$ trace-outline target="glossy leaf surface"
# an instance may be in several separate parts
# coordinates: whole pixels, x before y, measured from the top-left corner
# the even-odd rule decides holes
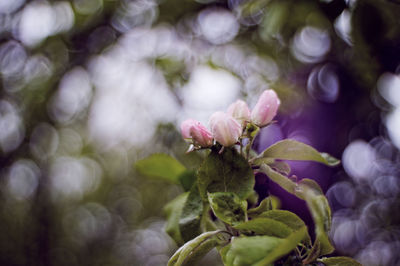
[[[243,237],[233,238],[230,244],[219,251],[223,259],[224,264],[228,266],[236,266],[255,265],[259,266],[264,265],[269,265],[276,260],[292,251],[304,237],[306,232],[306,227],[291,234],[286,238],[281,238],[269,236],[261,236]]]
[[[329,166],[334,166],[339,165],[340,161],[326,153],[321,153],[312,147],[306,144],[297,141],[295,140],[288,139],[277,142],[269,147],[263,152],[261,157],[268,158],[272,158],[286,160],[299,160],[320,162]]]
[[[208,193],[208,199],[212,210],[215,216],[227,224],[232,225],[245,221],[247,217],[246,211],[247,209],[247,200],[242,200],[235,194],[231,192],[217,192],[215,193]]]
[[[208,156],[200,168],[198,174],[198,183],[200,194],[205,201],[207,201],[207,192],[213,193],[216,192],[233,192],[241,199],[245,199],[251,195],[252,193],[255,182],[253,171],[247,161],[232,148],[226,148],[220,155],[218,150],[214,149]]]

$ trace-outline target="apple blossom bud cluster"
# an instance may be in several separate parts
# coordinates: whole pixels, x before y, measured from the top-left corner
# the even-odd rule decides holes
[[[274,90],[265,90],[261,95],[257,103],[251,112],[246,103],[242,100],[238,100],[230,105],[226,113],[222,112],[217,112],[211,115],[209,122],[210,131],[198,121],[191,119],[185,120],[181,125],[181,131],[183,138],[192,142],[195,146],[204,148],[213,146],[214,140],[226,147],[232,146],[237,143],[248,123],[251,123],[259,127],[263,127],[269,124],[275,116],[280,105],[280,101]]]

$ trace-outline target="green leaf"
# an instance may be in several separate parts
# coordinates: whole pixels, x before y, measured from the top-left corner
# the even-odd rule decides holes
[[[226,245],[221,248],[219,248],[219,253],[223,262],[225,266],[233,265],[233,262],[229,261],[228,260],[227,255],[231,247],[231,244],[227,244],[229,245]],[[231,259],[230,257],[229,259]],[[217,248],[218,250],[218,247]]]
[[[249,217],[252,217],[257,216],[266,211],[272,210],[273,209],[272,200],[271,196],[269,196],[261,201],[259,205],[255,208],[249,209],[247,212]]]
[[[306,227],[305,223],[295,214],[289,211],[283,210],[271,210],[262,213],[253,219],[247,222],[235,226],[236,229],[243,230],[250,230],[257,234],[267,235],[285,238],[295,231],[301,230],[304,227]],[[309,240],[308,231],[305,236],[308,242]]]
[[[326,153],[321,153],[316,150],[312,147],[308,145],[294,140],[287,139],[278,142],[274,144],[269,147],[262,153],[261,157],[266,158],[272,158],[286,160],[298,160],[313,161],[322,163],[330,166],[334,166],[339,165],[340,161]]]
[[[257,157],[255,157],[249,161],[252,165],[257,165],[255,166],[265,164],[269,165],[274,163],[275,161],[275,159],[271,158]]]
[[[255,182],[253,171],[247,161],[232,148],[226,148],[221,155],[217,149],[213,149],[201,166],[198,173],[198,183],[200,194],[204,201],[207,201],[207,192],[213,193],[216,192],[234,192],[241,199],[247,199],[252,193]]]
[[[183,193],[170,202],[164,207],[164,211],[167,217],[167,222],[166,227],[165,229],[168,234],[179,246],[183,244],[184,242],[181,236],[179,228],[179,222],[180,216],[182,212],[183,207],[189,193]]]
[[[263,163],[260,167],[260,171],[264,173],[273,181],[279,185],[288,192],[295,195],[295,191],[298,185],[287,177],[275,171],[269,166]]]
[[[292,233],[291,235],[284,239],[276,246],[275,247],[269,254],[256,264],[253,266],[261,266],[268,265],[274,262],[278,259],[292,251],[305,237],[307,233],[307,229],[308,228],[304,227],[303,228],[299,230]]]
[[[306,228],[304,228],[294,232],[286,238],[280,238],[269,236],[257,236],[232,238],[231,243],[222,249],[220,251],[224,264],[228,266],[238,266],[253,265],[258,266],[265,265],[269,265],[281,257],[291,252],[304,237],[306,233]]]
[[[314,181],[310,179],[304,179],[298,183],[299,187],[295,194],[305,200],[314,220],[316,237],[316,241],[319,241],[320,249],[320,255],[331,254],[334,250],[334,248],[330,242],[328,235],[331,225],[331,212],[328,201],[322,192],[318,184]]]
[[[269,210],[271,211],[264,212],[258,217],[274,219],[275,220],[283,223],[293,230],[294,231],[300,230],[301,229],[306,226],[303,220],[295,214],[292,212],[284,210]]]
[[[314,192],[314,194],[319,195],[324,195],[323,191],[317,182],[311,179],[305,178],[304,178],[298,182],[300,188],[305,186],[308,189],[312,189],[310,190]],[[302,191],[304,191],[300,189],[300,195],[298,196],[302,197]]]
[[[217,192],[215,193],[208,193],[208,198],[211,208],[215,215],[217,217],[224,222],[230,225],[232,225],[243,222],[247,219],[246,209],[247,210],[247,200],[241,200],[235,193],[229,192]]]
[[[194,183],[190,191],[184,204],[182,212],[180,216],[179,225],[180,232],[183,239],[186,242],[201,234],[201,223],[203,211],[203,202],[199,194],[197,183]]]
[[[189,191],[192,187],[196,180],[196,172],[192,170],[186,170],[181,174],[180,174],[178,178],[180,183],[184,189],[185,191]]]
[[[241,13],[240,13],[242,17],[254,17],[257,12],[257,11],[261,10],[265,8],[267,4],[270,0],[252,0],[244,2],[239,6],[239,7],[241,11]]]
[[[318,259],[318,261],[323,263],[324,265],[329,266],[353,266],[351,265],[358,266],[362,266],[362,264],[361,264],[355,260],[349,257],[346,257],[343,256],[339,257],[334,257]]]
[[[253,190],[251,194],[247,199],[248,205],[252,206],[253,205],[257,204],[259,196],[257,192]]]
[[[224,232],[218,231],[209,231],[211,232],[206,232],[200,235],[192,240],[188,242],[178,249],[168,262],[168,266],[172,266],[189,265],[207,253],[213,248],[220,244],[220,243],[224,241],[217,237]]]
[[[306,265],[307,265],[313,262],[318,258],[321,251],[320,242],[321,241],[316,240],[314,243],[314,244],[310,250],[309,251],[306,258],[303,260],[303,264]]]
[[[137,171],[143,175],[150,177],[157,178],[177,184],[179,183],[179,177],[186,169],[182,164],[172,157],[168,155],[164,154],[154,154],[146,158],[138,161],[137,161],[135,165]]]
[[[303,179],[297,184],[285,176],[273,170],[268,165],[264,164],[260,168],[261,171],[267,174],[269,178],[290,193],[306,201],[308,207],[312,215],[315,225],[316,241],[319,241],[320,249],[320,255],[331,254],[334,250],[334,248],[330,242],[328,235],[331,223],[331,211],[327,200],[318,184],[314,181],[310,179]]]
[[[274,161],[273,163],[269,164],[270,167],[275,170],[282,174],[287,175],[289,175],[291,171],[291,168],[288,163],[281,161]]]
[[[281,238],[284,238],[290,235],[294,231],[289,227],[283,223],[270,218],[258,217],[243,223],[237,225],[233,227],[241,231],[249,231],[253,232],[257,235],[264,235],[273,236]]]

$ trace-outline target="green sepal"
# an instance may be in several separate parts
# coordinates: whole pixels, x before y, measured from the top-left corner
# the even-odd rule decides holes
[[[260,130],[260,128],[256,125],[250,122],[251,123],[247,123],[245,130],[245,135],[251,139],[254,139],[256,137]]]

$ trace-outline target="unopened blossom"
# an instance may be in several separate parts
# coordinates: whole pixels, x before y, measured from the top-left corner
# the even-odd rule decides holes
[[[234,145],[238,140],[242,133],[242,126],[230,115],[223,112],[215,112],[210,118],[209,124],[214,138],[222,145],[226,147]]]
[[[189,119],[182,122],[181,127],[181,132],[184,139],[191,139],[195,145],[197,145],[203,147],[208,147],[212,146],[213,142],[213,138],[211,132],[203,125],[200,122],[193,119]]]
[[[272,120],[275,116],[280,105],[280,101],[275,91],[271,90],[265,90],[261,95],[256,105],[252,111],[251,114],[251,121],[258,126],[261,127],[265,126],[272,121]]]
[[[227,113],[237,120],[243,127],[247,121],[250,121],[250,111],[247,104],[243,101],[241,100],[237,100],[237,101],[231,104],[228,108]]]

